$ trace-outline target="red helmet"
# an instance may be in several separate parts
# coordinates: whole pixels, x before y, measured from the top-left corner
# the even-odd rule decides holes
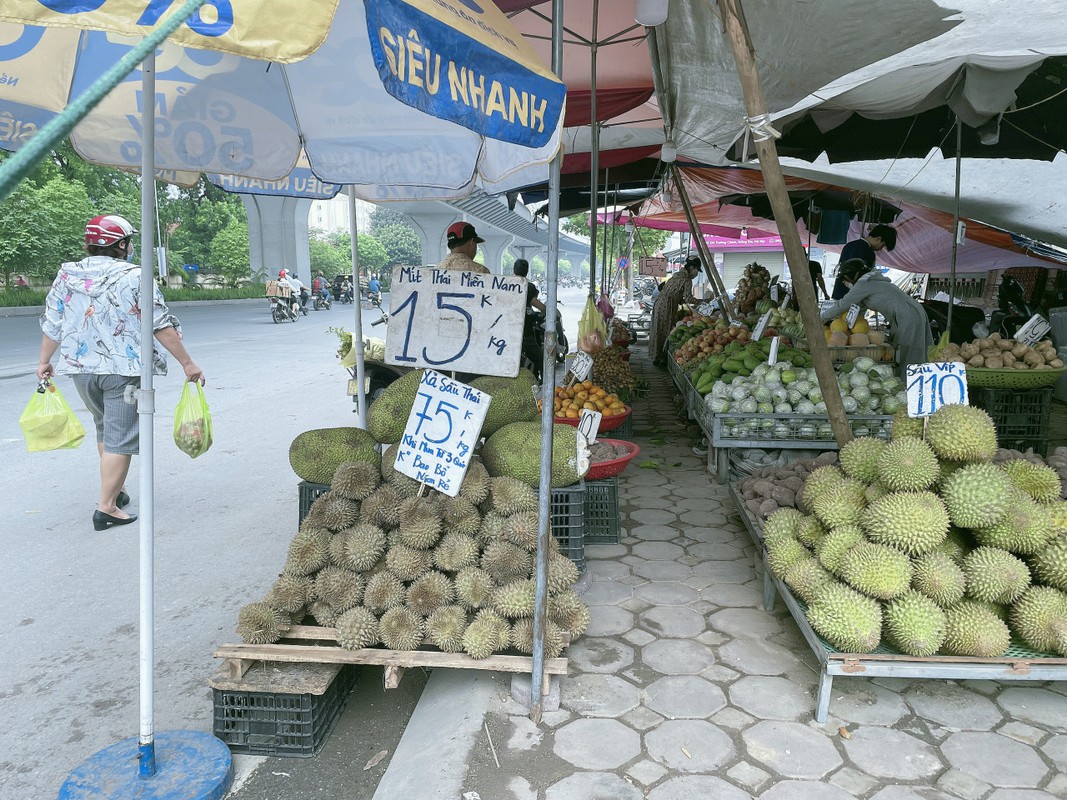
[[[85,241],[87,245],[108,247],[133,236],[136,232],[130,222],[118,215],[104,215],[94,217],[86,224],[85,233]]]
[[[286,278],[288,274],[288,270],[286,269],[281,269],[278,274],[279,279],[281,279]]]

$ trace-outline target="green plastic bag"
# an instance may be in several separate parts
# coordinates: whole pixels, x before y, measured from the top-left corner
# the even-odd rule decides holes
[[[210,411],[201,385],[197,382],[186,382],[175,413],[174,424],[174,441],[179,449],[194,459],[208,451],[213,441],[213,431]]]
[[[78,447],[86,435],[86,431],[59,390],[51,381],[46,379],[40,383],[20,417],[19,424],[25,438],[28,452],[40,452],[61,449],[69,449]]]

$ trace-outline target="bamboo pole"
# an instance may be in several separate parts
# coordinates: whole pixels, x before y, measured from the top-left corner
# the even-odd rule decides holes
[[[803,279],[808,259],[795,224],[793,214],[775,144],[771,135],[757,135],[753,136],[764,180],[764,184],[776,218],[791,272],[796,276],[792,282],[797,298],[809,347],[833,432],[839,448],[853,439],[823,333],[813,281]],[[747,115],[752,120],[765,119],[767,112],[762,87],[756,67],[753,49],[739,0],[718,0],[724,27],[733,52],[743,91]]]

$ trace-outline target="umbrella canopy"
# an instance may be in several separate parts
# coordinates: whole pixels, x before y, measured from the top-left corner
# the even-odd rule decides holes
[[[215,51],[190,49],[168,41],[157,54],[156,125],[156,165],[158,169],[280,180],[292,173],[303,145],[314,174],[328,183],[354,185],[363,199],[455,199],[469,194],[478,184],[495,193],[529,182],[526,170],[537,164],[542,174],[560,144],[564,94],[563,85],[532,70],[508,83],[484,72],[485,45],[470,37],[457,45],[463,26],[443,35],[441,21],[416,12],[398,34],[397,2],[354,2],[341,3],[321,47],[299,62],[283,65]],[[18,79],[0,84],[0,148],[16,149],[131,48],[127,40],[106,33],[0,23],[0,53],[6,72]],[[136,170],[140,165],[140,70],[133,71],[73,131],[71,139],[79,154],[96,163]],[[435,113],[452,113],[456,123],[433,117],[411,105],[411,87],[421,80]],[[416,49],[407,36],[417,37],[427,46],[419,69],[408,54]],[[535,65],[538,59],[512,30],[508,36]],[[388,91],[379,75],[383,71],[394,78]],[[398,101],[389,91],[410,95]]]
[[[843,212],[849,217],[858,217],[869,223],[892,223],[899,215],[902,209],[886,201],[857,192],[840,189],[826,188],[822,189],[788,192],[794,220],[809,219],[814,215],[827,211]],[[750,209],[752,216],[772,220],[776,219],[766,192],[726,194],[719,198],[720,206],[733,205]]]

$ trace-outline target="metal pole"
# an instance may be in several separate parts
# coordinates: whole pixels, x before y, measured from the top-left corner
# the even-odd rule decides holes
[[[714,264],[713,255],[710,251],[704,238],[694,209],[692,205],[677,165],[672,164],[675,179],[674,184],[680,201],[690,226],[690,249],[695,242],[697,250],[704,264],[704,269],[713,292],[717,295],[722,308],[730,320],[734,319],[734,310],[723,281]]]
[[[140,476],[139,556],[140,572],[139,590],[140,604],[139,655],[140,690],[140,716],[138,773],[141,778],[150,778],[156,774],[153,708],[154,678],[154,452],[153,429],[155,394],[153,384],[154,320],[155,172],[154,158],[155,120],[155,55],[153,50],[146,55],[142,64],[142,96],[141,239],[142,254],[139,293],[141,313],[141,388],[136,392],[139,432]]]
[[[544,674],[544,644],[547,602],[547,570],[551,532],[551,489],[552,439],[554,416],[554,394],[557,341],[556,327],[559,242],[560,187],[563,153],[561,149],[550,163],[548,231],[548,257],[546,267],[546,316],[542,387],[541,448],[538,517],[538,539],[535,570],[535,610],[534,615],[530,718],[536,723],[540,722],[542,713]],[[552,0],[552,70],[556,76],[562,78],[563,60],[563,0]]]
[[[362,328],[361,301],[361,290],[359,275],[358,230],[356,210],[356,197],[354,185],[349,185],[347,191],[349,202],[349,226],[351,238],[351,263],[354,306],[354,327],[352,345],[356,350],[356,366],[358,427],[366,430],[366,388],[364,384],[365,376],[365,352]]]
[[[962,125],[957,115],[956,120],[955,196],[954,223],[952,233],[953,238],[950,277],[949,296],[946,326],[950,342],[951,340],[952,320],[954,303],[957,260],[957,252],[959,241],[960,207],[962,159]]]
[[[598,197],[599,145],[599,127],[597,119],[597,42],[599,0],[593,0],[592,15],[592,31],[590,47],[591,79],[590,106],[591,122],[590,181],[591,185],[590,208],[590,285],[589,296],[595,298],[597,254],[597,219]]]

